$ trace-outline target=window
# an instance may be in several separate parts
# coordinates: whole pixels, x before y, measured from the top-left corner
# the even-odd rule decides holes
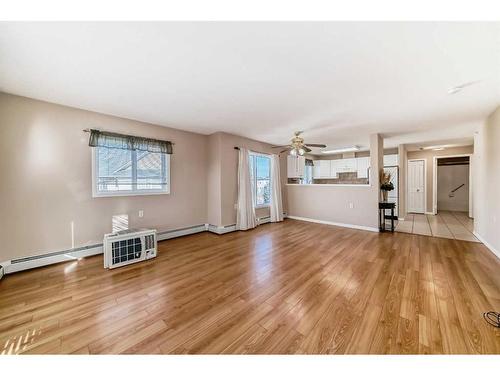
[[[306,184],[312,184],[313,182],[313,166],[311,165],[305,165],[303,182],[301,183]]]
[[[160,194],[169,194],[169,167],[170,155],[168,154],[137,150],[103,147],[93,147],[93,195],[97,197],[102,196],[133,195]]]
[[[260,207],[269,206],[270,202],[271,192],[271,183],[270,172],[271,160],[269,156],[258,154],[250,154],[250,162],[252,185],[254,193],[256,207]]]

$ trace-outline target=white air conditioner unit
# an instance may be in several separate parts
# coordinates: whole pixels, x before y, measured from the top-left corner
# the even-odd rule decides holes
[[[104,268],[114,268],[153,258],[157,256],[157,245],[156,230],[143,229],[139,230],[135,229],[131,229],[105,235],[103,244],[104,256]]]

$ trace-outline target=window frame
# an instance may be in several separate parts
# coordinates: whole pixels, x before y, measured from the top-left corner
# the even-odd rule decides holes
[[[255,162],[253,163],[253,167],[252,176],[254,176],[253,182],[254,181],[253,187],[252,187],[255,205],[256,210],[257,209],[262,208],[266,208],[270,207],[271,202],[262,204],[257,204],[257,169],[257,163]],[[258,156],[267,158],[269,161],[269,180],[271,192],[272,192],[272,188],[271,165],[271,155],[256,152],[250,151],[252,152],[249,152],[250,157],[256,157]],[[250,161],[249,159],[249,163],[250,165]]]
[[[99,191],[97,186],[98,178],[98,166],[97,149],[100,147],[91,147],[92,163],[92,198],[111,197],[138,196],[151,195],[159,195],[170,194],[170,154],[161,154],[163,160],[162,164],[162,169],[164,169],[166,185],[165,184],[165,189],[160,190],[156,189],[152,190],[129,190],[105,192]],[[132,154],[132,180],[136,182],[137,172],[137,158],[135,157],[137,150],[129,150]]]

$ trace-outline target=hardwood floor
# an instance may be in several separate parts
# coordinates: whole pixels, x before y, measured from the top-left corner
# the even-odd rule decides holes
[[[103,270],[102,255],[10,275],[0,281],[0,350],[2,354],[25,353],[389,353],[500,353],[500,331],[483,321],[482,312],[500,309],[500,261],[479,243],[401,233],[376,233],[290,220],[283,223],[263,225],[249,232],[234,232],[221,236],[203,233],[161,242],[158,259],[114,270]]]

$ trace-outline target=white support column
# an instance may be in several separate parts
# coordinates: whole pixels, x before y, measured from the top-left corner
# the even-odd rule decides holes
[[[370,179],[372,202],[372,207],[370,208],[370,212],[373,212],[373,226],[378,228],[378,204],[381,199],[380,184],[380,176],[383,169],[383,158],[384,154],[383,145],[383,139],[380,134],[371,134],[370,137]]]
[[[398,146],[399,174],[399,190],[398,194],[399,198],[399,208],[398,217],[404,219],[407,213],[406,204],[406,199],[407,185],[406,181],[407,177],[407,154],[406,145],[402,144]]]

